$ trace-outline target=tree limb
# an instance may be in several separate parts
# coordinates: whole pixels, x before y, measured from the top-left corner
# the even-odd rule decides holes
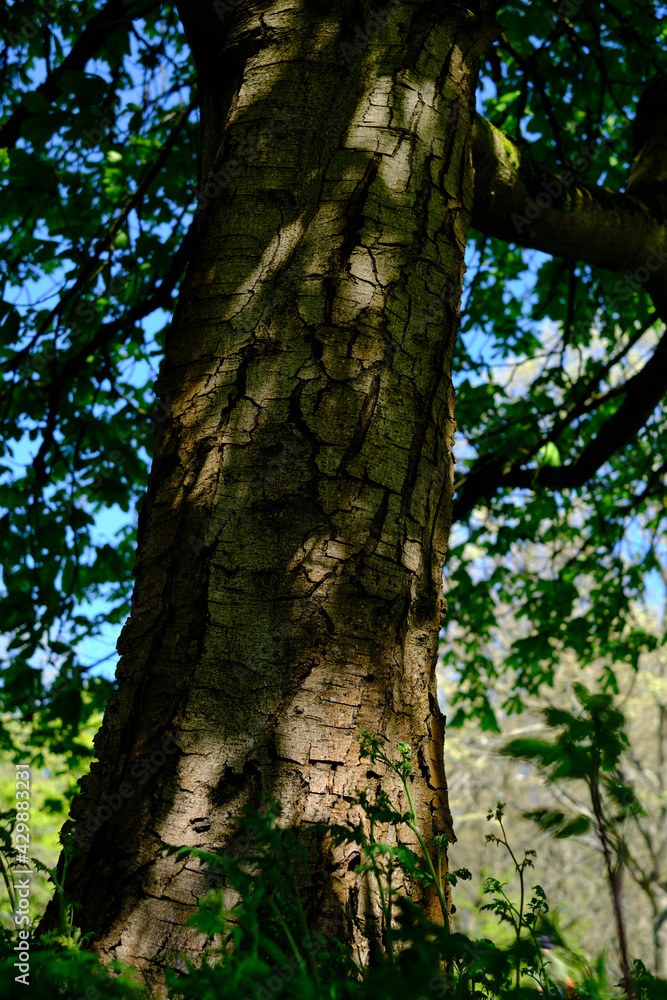
[[[553,172],[525,155],[506,135],[478,114],[473,125],[473,163],[475,171],[475,190],[472,224],[486,234],[556,256],[611,270],[646,268],[651,288],[667,290],[667,192],[652,184],[653,195],[650,207],[644,198],[578,182],[572,171]],[[630,185],[643,166],[637,162]]]
[[[579,488],[592,478],[599,468],[624,446],[632,441],[667,391],[667,333],[666,329],[653,355],[640,372],[629,380],[624,387],[625,398],[613,415],[606,420],[597,434],[572,463],[559,467],[542,466],[534,469],[523,469],[520,463],[503,462],[492,465],[480,465],[458,481],[454,513],[456,519],[464,519],[477,504],[500,488],[511,489],[517,488],[532,489],[542,486],[552,490]]]
[[[636,272],[613,286],[619,304],[627,300],[641,283],[651,295],[659,317],[667,322],[667,132],[664,112],[656,113],[667,94],[667,85],[661,79],[649,87],[639,104],[635,128],[635,159],[626,194],[616,193],[607,188],[579,183],[571,171],[552,172],[531,159],[503,133],[480,115],[476,117],[473,129],[473,161],[475,172],[475,194],[472,222],[482,233],[557,256],[614,271],[628,267]],[[558,490],[581,487],[618,451],[634,439],[667,391],[667,331],[663,334],[649,362],[618,391],[624,400],[570,465],[525,469],[522,461],[482,458],[456,485],[455,519],[464,519],[477,504],[501,488],[534,488],[541,486]]]

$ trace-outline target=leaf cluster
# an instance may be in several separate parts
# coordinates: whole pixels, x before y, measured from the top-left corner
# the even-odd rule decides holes
[[[74,759],[83,754],[77,732],[108,699],[111,683],[93,673],[94,658],[79,645],[119,626],[128,613],[135,538],[134,511],[144,488],[154,426],[165,418],[164,411],[153,412],[153,388],[165,327],[189,252],[184,243],[190,225],[196,157],[192,67],[175,10],[152,3],[85,2],[74,5],[26,2],[9,6],[0,29],[5,44],[0,73],[0,226],[4,247],[0,269],[0,521],[4,530],[0,614],[9,640],[3,652],[2,709],[33,725],[32,747],[49,746]],[[99,527],[102,513],[119,527],[115,539]],[[0,739],[5,747],[13,746],[10,733],[0,726]]]
[[[475,233],[470,245],[455,373],[459,435],[455,529],[446,569],[449,623],[440,654],[457,677],[451,693],[455,726],[475,715],[486,729],[497,729],[497,711],[522,711],[526,696],[552,684],[563,651],[571,649],[582,665],[601,663],[600,681],[615,691],[614,663],[638,667],[642,652],[654,648],[657,637],[634,619],[633,608],[665,579],[664,456],[667,428],[662,401],[667,385],[661,374],[649,399],[643,373],[665,371],[660,358],[665,332],[642,282],[626,272],[604,272],[570,260],[552,258],[521,246],[528,232],[519,223],[516,245]],[[498,13],[502,30],[481,74],[483,113],[531,157],[582,182],[623,191],[635,156],[633,123],[646,83],[667,74],[666,38],[658,23],[661,10],[652,3],[549,3],[511,2]],[[509,613],[523,623],[523,634],[503,646],[503,622]],[[492,695],[499,673],[512,678],[512,694],[499,705]]]

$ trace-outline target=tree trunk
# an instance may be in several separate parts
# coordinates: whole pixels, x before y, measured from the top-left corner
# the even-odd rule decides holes
[[[310,824],[344,822],[354,789],[381,783],[359,756],[355,734],[363,727],[413,745],[415,809],[425,836],[451,831],[443,760],[444,721],[436,702],[435,661],[443,609],[442,570],[451,516],[454,414],[451,368],[472,190],[470,111],[484,26],[463,7],[443,3],[337,4],[290,2],[278,5],[218,4],[182,4],[183,21],[197,64],[202,109],[199,238],[166,347],[157,393],[168,416],[157,429],[154,461],[140,522],[133,611],[119,642],[118,686],[95,744],[98,759],[83,786],[70,823],[86,851],[68,870],[68,890],[81,905],[80,922],[102,956],[122,958],[155,980],[176,951],[196,958],[203,943],[184,922],[208,887],[205,870],[167,855],[164,845],[197,845],[211,850],[232,842],[239,810],[269,795],[283,803],[282,823],[299,830],[308,842],[312,875],[299,874],[306,912],[315,925],[331,920],[352,940],[374,907],[367,882],[354,871],[355,852],[306,836]],[[434,899],[421,902],[434,917]]]

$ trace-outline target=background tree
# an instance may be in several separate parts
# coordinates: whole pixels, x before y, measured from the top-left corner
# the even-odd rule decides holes
[[[579,708],[571,687],[578,681],[593,687],[601,665],[595,664],[583,671],[572,654],[561,657],[553,693],[526,697],[527,711],[519,717],[498,712],[501,733],[485,731],[471,723],[448,734],[449,791],[458,839],[450,854],[453,867],[468,867],[474,877],[456,889],[454,927],[475,937],[493,934],[494,919],[480,912],[484,879],[489,874],[513,884],[513,873],[498,851],[484,841],[491,828],[485,817],[498,799],[506,802],[506,817],[513,844],[520,854],[525,846],[538,852],[528,882],[543,885],[551,908],[549,914],[567,945],[593,962],[604,950],[612,967],[612,982],[619,977],[609,897],[602,889],[605,881],[604,862],[594,828],[567,839],[551,837],[525,815],[543,809],[594,819],[585,789],[570,781],[545,785],[543,775],[526,761],[510,763],[499,751],[511,738],[550,738],[539,711],[548,703],[575,713]],[[661,762],[665,755],[664,728],[660,724],[665,694],[664,649],[641,657],[641,682],[630,666],[615,666],[621,693],[618,702],[623,711],[631,747],[620,773],[638,797],[645,813],[618,823],[615,829],[623,863],[622,897],[631,954],[662,976],[664,969],[665,940],[664,893],[664,791]],[[496,704],[509,694],[508,678],[500,681]],[[456,678],[443,677],[444,688],[456,691]],[[512,639],[513,626],[508,625],[508,646]],[[656,621],[643,626],[656,628]]]
[[[122,639],[118,689],[97,746],[100,759],[74,813],[79,827],[147,755],[165,758],[154,781],[92,833],[87,849],[104,864],[72,868],[85,929],[96,929],[99,949],[167,962],[171,949],[199,950],[179,926],[206,885],[205,872],[176,868],[164,852],[168,843],[219,843],[233,837],[230,815],[268,789],[286,804],[285,821],[301,828],[344,815],[344,798],[367,775],[351,748],[353,732],[365,724],[414,743],[423,781],[417,808],[423,828],[449,830],[433,669],[442,609],[440,577],[450,513],[453,401],[450,375],[466,234],[471,217],[479,228],[455,371],[460,421],[470,447],[455,510],[470,526],[454,554],[453,614],[469,635],[460,690],[461,709],[495,725],[488,690],[496,669],[482,650],[499,626],[495,611],[509,597],[525,609],[526,635],[514,643],[505,667],[515,675],[509,709],[550,677],[565,646],[587,663],[605,654],[635,665],[649,633],[626,630],[627,597],[643,587],[653,549],[632,545],[636,523],[655,539],[661,530],[664,343],[647,290],[660,310],[664,272],[660,102],[652,90],[637,121],[634,171],[628,118],[651,71],[664,70],[664,37],[649,3],[506,7],[494,28],[491,8],[421,3],[265,6],[260,13],[245,3],[182,5],[184,33],[172,10],[115,1],[54,12],[28,4],[11,6],[3,74],[5,168],[13,193],[2,218],[14,251],[6,263],[4,433],[23,472],[8,464],[4,613],[13,634],[3,693],[6,707],[34,720],[34,738],[75,755],[77,724],[109,691],[77,661],[77,639],[126,614],[132,533],[115,546],[101,540],[94,516],[106,504],[128,505],[139,494],[153,363],[165,338],[143,319],[170,306],[186,262],[190,264],[161,369],[154,472],[142,513],[134,606]],[[354,922],[374,920],[371,901],[344,858],[306,837],[318,874],[306,900],[353,935]],[[577,554],[546,578],[513,569],[511,556],[522,538],[546,540],[578,538]],[[487,60],[487,111],[504,132],[470,118],[480,54]],[[191,226],[194,147],[191,119],[199,105],[202,119],[197,209]],[[54,658],[59,677],[46,683],[35,655],[44,646]],[[554,254],[529,272],[517,242]],[[97,593],[110,598],[112,610],[87,618],[84,601]],[[527,141],[566,175],[553,175],[526,157]],[[493,369],[529,373],[521,393]],[[490,548],[508,561],[487,573],[483,557]],[[36,302],[11,297],[20,284]],[[632,195],[617,194],[630,176]]]

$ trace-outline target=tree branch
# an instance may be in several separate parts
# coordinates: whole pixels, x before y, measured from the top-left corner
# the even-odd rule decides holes
[[[520,463],[503,462],[476,467],[456,484],[457,495],[454,507],[454,519],[464,519],[478,503],[501,488],[508,489],[522,488],[533,489],[542,486],[552,490],[579,488],[592,478],[599,468],[624,446],[632,441],[667,391],[667,328],[652,357],[640,372],[629,380],[624,387],[625,398],[614,414],[605,421],[599,432],[572,463],[559,467],[542,466],[534,469],[523,469]]]
[[[132,5],[135,9],[128,13],[125,8],[125,0],[109,0],[106,6],[90,20],[74,43],[70,51],[60,64],[54,68],[41,85],[33,92],[41,95],[51,103],[58,96],[60,89],[60,82],[67,73],[82,71],[90,59],[95,58],[99,49],[109,38],[110,34],[128,22],[147,13],[158,5],[157,0],[149,0],[140,10],[136,10],[137,4]],[[23,124],[36,114],[22,102],[0,129],[0,148],[13,148],[19,138]]]
[[[654,190],[650,208],[643,198],[579,182],[571,171],[552,172],[526,155],[506,135],[478,114],[473,124],[473,163],[475,171],[475,190],[472,224],[486,234],[556,256],[611,270],[645,268],[649,271],[651,286],[667,288],[667,251],[660,253],[667,241],[667,190]],[[636,164],[631,180],[638,175],[640,164]],[[652,271],[646,263],[651,258]]]
[[[634,278],[615,283],[619,303],[629,299],[634,286],[644,284],[656,307],[657,316],[667,321],[667,119],[662,109],[667,93],[667,83],[660,79],[649,87],[639,104],[635,126],[635,159],[626,194],[579,183],[570,171],[554,173],[527,157],[506,135],[478,115],[473,130],[473,160],[475,171],[475,195],[472,223],[485,234],[558,256],[614,271],[624,267],[635,270]],[[581,487],[618,451],[635,438],[667,391],[667,334],[665,330],[649,362],[617,392],[624,400],[572,463],[561,467],[522,468],[523,461],[482,458],[456,485],[455,519],[464,519],[477,504],[501,488],[534,488],[541,486],[558,490]]]

